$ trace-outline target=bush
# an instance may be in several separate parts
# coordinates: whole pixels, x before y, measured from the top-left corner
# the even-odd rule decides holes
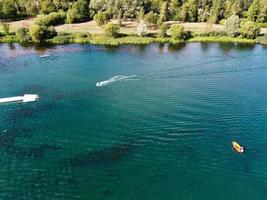
[[[29,33],[31,37],[31,39],[35,42],[41,42],[47,39],[53,38],[53,37],[57,35],[56,31],[54,27],[50,27],[35,25],[34,25],[30,27]]]
[[[19,28],[16,33],[16,36],[20,43],[21,42],[26,42],[30,41],[29,29],[27,28]]]
[[[106,25],[105,28],[105,35],[108,37],[117,37],[119,32],[120,28],[117,24],[110,23]]]
[[[233,37],[237,36],[239,32],[239,22],[240,24],[239,17],[237,15],[233,15],[226,20],[225,21],[224,25],[224,29],[228,36]]]
[[[251,21],[244,21],[246,22],[241,22],[240,29],[240,33],[243,37],[251,39],[255,39],[260,34],[260,30],[259,26],[255,23]]]
[[[98,12],[94,17],[94,19],[98,26],[102,27],[103,25],[107,24],[110,18],[109,13],[106,11],[102,12]]]
[[[138,36],[141,36],[142,37],[146,35],[147,31],[147,27],[145,23],[144,24],[144,20],[141,20],[137,27],[137,32]]]
[[[48,15],[41,15],[37,16],[36,20],[35,21],[36,24],[42,26],[49,26],[61,24],[64,24],[65,18],[66,20],[66,15],[64,11],[61,11],[57,12],[53,12]]]
[[[6,23],[3,23],[2,25],[3,31],[5,35],[9,35],[10,33],[10,25]]]
[[[184,41],[186,38],[186,33],[183,26],[177,24],[173,24],[171,27],[170,32],[171,30],[171,38],[172,42],[180,41]]]

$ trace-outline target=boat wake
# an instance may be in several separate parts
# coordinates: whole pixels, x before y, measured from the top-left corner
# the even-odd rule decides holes
[[[96,85],[98,87],[106,86],[107,85],[118,81],[127,80],[138,80],[136,79],[132,79],[137,76],[135,75],[126,76],[122,75],[116,75],[118,76],[114,76],[107,80],[101,81],[102,82],[97,82]]]

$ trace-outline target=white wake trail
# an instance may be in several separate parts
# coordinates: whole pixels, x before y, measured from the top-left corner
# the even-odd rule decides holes
[[[136,77],[136,75],[125,76],[123,75],[116,75],[118,76],[114,76],[107,80],[101,81],[102,82],[97,82],[96,85],[98,87],[106,86],[107,85],[118,81],[127,80],[133,80],[130,78]]]

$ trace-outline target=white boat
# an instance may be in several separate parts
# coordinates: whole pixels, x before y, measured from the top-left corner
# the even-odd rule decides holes
[[[51,56],[48,54],[43,54],[45,55],[41,55],[40,58],[45,58]]]
[[[0,98],[0,103],[4,103],[17,102],[31,102],[36,101],[39,97],[38,95],[34,94],[24,94],[24,96],[11,97],[5,98]]]

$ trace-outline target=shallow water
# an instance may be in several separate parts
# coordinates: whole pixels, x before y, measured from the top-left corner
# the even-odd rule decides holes
[[[33,93],[40,94],[39,102],[26,103],[0,104],[0,199],[30,200],[35,199],[68,199],[72,200],[127,199],[167,200],[171,199],[190,200],[265,199],[267,191],[267,158],[265,154],[267,146],[267,48],[259,45],[251,46],[227,44],[192,43],[178,46],[159,45],[155,44],[146,46],[122,46],[118,48],[109,48],[97,46],[81,45],[54,46],[45,48],[25,47],[14,45],[0,44],[0,98]],[[231,149],[231,140],[236,140],[245,146],[245,155],[240,155]],[[95,83],[108,83],[97,87]],[[47,54],[51,56],[42,58],[39,56]]]

